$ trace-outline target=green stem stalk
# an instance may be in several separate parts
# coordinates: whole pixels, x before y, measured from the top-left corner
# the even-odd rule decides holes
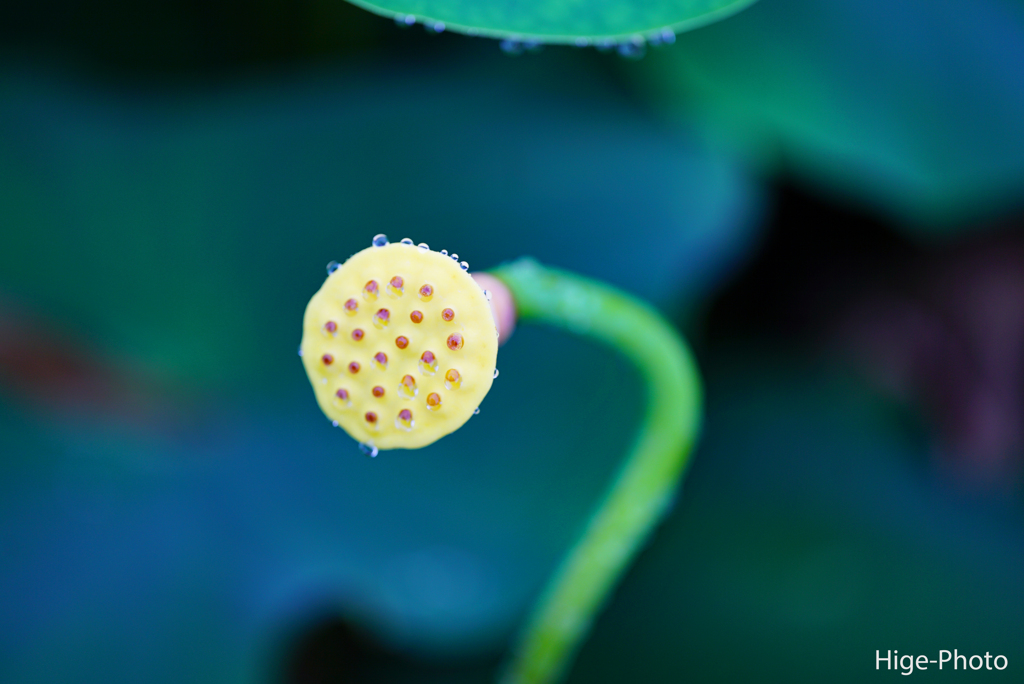
[[[511,289],[519,320],[548,323],[602,341],[630,359],[640,371],[646,387],[646,407],[644,421],[629,455],[576,545],[567,554],[536,605],[501,676],[501,684],[553,684],[561,679],[589,632],[590,626],[606,599],[665,512],[683,475],[700,426],[702,389],[694,358],[676,331],[649,305],[601,283],[542,266],[529,259],[522,259],[491,272]]]

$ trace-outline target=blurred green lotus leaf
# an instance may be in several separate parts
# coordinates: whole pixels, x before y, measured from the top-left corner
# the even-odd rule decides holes
[[[537,60],[511,60],[484,43],[458,59],[413,70],[397,65],[317,77],[302,75],[287,86],[267,84],[213,98],[190,92],[139,100],[126,95],[76,96],[70,84],[0,68],[0,98],[9,101],[1,124],[10,144],[0,146],[0,212],[14,227],[0,256],[0,278],[21,301],[89,330],[96,344],[175,377],[200,379],[206,386],[254,381],[261,393],[292,376],[298,365],[263,361],[296,349],[304,305],[325,279],[324,265],[365,248],[375,232],[460,252],[473,272],[525,254],[657,299],[692,298],[721,280],[749,247],[760,211],[759,193],[738,163],[691,134],[660,128],[652,117],[608,89],[609,80],[578,53],[566,51]]]
[[[1019,201],[1024,183],[1024,88],[1024,12],[1020,3],[985,0],[974,2],[915,0],[897,5],[879,0],[849,3],[808,0],[775,0],[757,5],[729,21],[683,36],[672,48],[650,51],[642,63],[624,65],[646,94],[656,99],[666,116],[692,124],[694,114],[747,151],[769,171],[783,170],[833,195],[870,204],[882,212],[930,231],[951,229],[966,222],[994,217]]]
[[[0,295],[52,326],[43,339],[104,358],[155,407],[148,419],[95,410],[87,421],[73,404],[23,406],[0,390],[0,549],[0,587],[0,682],[252,683],[288,650],[288,639],[325,615],[340,616],[394,648],[439,658],[498,651],[602,493],[634,431],[644,399],[630,367],[607,350],[549,329],[523,325],[502,354],[496,388],[466,427],[411,457],[367,458],[316,409],[297,352],[304,306],[326,277],[325,265],[365,247],[376,232],[458,252],[474,272],[526,253],[668,303],[700,297],[721,282],[754,242],[763,199],[741,166],[699,137],[668,129],[624,96],[581,50],[550,51],[542,60],[507,58],[484,41],[464,41],[464,52],[411,68],[405,61],[295,73],[207,91],[149,83],[145,93],[0,61],[0,214],[11,228],[0,251]],[[57,395],[90,393],[58,363]],[[619,421],[593,421],[611,397],[621,404]]]
[[[651,0],[640,3],[624,0],[494,0],[483,2],[471,0],[386,0],[379,2],[352,0],[355,4],[375,13],[394,18],[400,24],[411,25],[418,22],[433,30],[453,30],[464,33],[523,42],[586,44],[599,43],[641,44],[645,40],[660,41],[673,39],[675,34],[722,19],[748,6],[754,0]]]

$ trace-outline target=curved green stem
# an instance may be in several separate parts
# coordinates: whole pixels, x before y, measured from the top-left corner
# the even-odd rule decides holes
[[[603,341],[629,358],[639,368],[645,382],[647,403],[644,421],[628,458],[578,541],[561,563],[536,606],[500,679],[503,684],[535,684],[556,682],[561,678],[587,635],[592,620],[665,511],[682,476],[699,428],[703,392],[693,356],[674,329],[649,305],[598,282],[542,266],[527,258],[491,272],[512,290],[519,320],[544,322]]]

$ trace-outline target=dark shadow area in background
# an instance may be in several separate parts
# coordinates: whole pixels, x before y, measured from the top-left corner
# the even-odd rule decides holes
[[[905,269],[926,251],[900,234],[893,225],[849,205],[841,205],[810,193],[789,182],[782,182],[773,189],[774,207],[753,260],[708,303],[702,346],[711,347],[741,339],[806,344],[808,333],[821,332],[825,318],[846,306],[870,284],[884,275]]]
[[[909,240],[899,227],[784,182],[775,188],[776,206],[754,259],[709,303],[698,345],[707,354],[751,344],[761,350],[823,361],[861,379],[903,412],[906,431],[919,433],[923,427],[933,445],[923,450],[958,488],[1019,496],[1024,470],[1024,361],[1024,241],[1020,236],[1021,217],[1010,216],[997,223],[966,227],[963,236],[954,241]]]
[[[340,0],[305,0],[289,3],[268,2],[248,3],[222,0],[211,2],[184,2],[173,0],[139,3],[122,0],[89,3],[72,0],[57,0],[47,3],[21,3],[0,9],[0,45],[9,49],[63,57],[65,61],[124,76],[200,79],[236,72],[278,67],[301,61],[346,58],[377,47],[393,54],[415,56],[422,60],[426,54],[459,43],[463,36],[433,35],[420,28],[400,28],[391,21]]]
[[[324,615],[311,621],[285,645],[285,652],[279,680],[282,684],[382,684],[411,682],[488,682],[493,680],[499,666],[498,656],[455,663],[427,663],[390,649],[353,625],[341,615]]]

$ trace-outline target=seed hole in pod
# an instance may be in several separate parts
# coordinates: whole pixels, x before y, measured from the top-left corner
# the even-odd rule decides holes
[[[418,389],[414,378],[410,375],[405,375],[402,379],[399,385],[398,390],[400,396],[407,399],[414,398],[418,392]]]
[[[430,351],[424,351],[420,358],[419,365],[422,373],[429,376],[433,376],[436,372],[438,363],[434,354]]]
[[[404,279],[400,276],[396,275],[389,280],[388,290],[389,294],[394,297],[400,297],[404,292]]]
[[[333,400],[334,405],[339,408],[346,408],[350,406],[351,402],[349,392],[343,388],[339,388],[335,393]]]
[[[362,340],[364,336],[364,332],[361,328],[357,328],[352,331],[351,337],[354,341],[358,342]]]
[[[426,399],[427,408],[433,412],[441,408],[442,402],[440,395],[437,393],[430,393]]]
[[[359,446],[360,451],[365,455],[370,458],[374,458],[378,455],[379,451],[377,447],[373,445],[366,443],[360,443]]]
[[[378,234],[373,237],[372,242],[372,247],[383,247],[388,245],[389,243],[387,236],[384,234]]]
[[[374,412],[370,411],[366,412],[364,417],[370,428],[376,429],[378,426],[378,415]]]
[[[332,274],[340,268],[341,264],[336,261],[332,261],[327,264],[326,269],[328,275]]]
[[[323,325],[322,329],[325,336],[336,337],[338,327],[336,322],[329,320]]]
[[[420,323],[423,319],[423,313],[417,310],[411,311],[410,317],[411,321],[416,324]]]
[[[405,245],[410,246],[414,244],[413,240],[407,237],[400,240],[401,244]]]
[[[328,353],[324,353],[322,357],[322,363],[326,366],[330,366],[334,361],[334,356]]]
[[[386,309],[380,309],[375,314],[373,318],[373,323],[376,328],[383,329],[389,324],[390,318],[390,312]]]
[[[463,346],[464,343],[462,335],[458,333],[452,333],[447,339],[447,345],[450,350],[460,350]]]
[[[370,280],[364,285],[363,292],[363,297],[368,301],[374,301],[378,298],[379,286],[376,280]]]
[[[396,428],[406,431],[411,431],[414,425],[412,412],[408,409],[402,409],[397,416],[395,423]]]
[[[354,298],[350,298],[345,302],[344,307],[345,313],[350,316],[355,315],[358,310],[358,301]]]
[[[409,342],[408,338],[404,336],[398,336],[395,341],[396,346],[400,349],[404,349],[408,346]]]
[[[355,374],[359,372],[360,368],[360,364],[356,361],[351,361],[348,366],[348,369],[351,374]]]
[[[446,389],[450,390],[454,390],[459,388],[461,384],[461,375],[457,369],[450,369],[445,373],[444,382]]]
[[[381,370],[386,370],[388,362],[387,356],[384,352],[380,351],[374,355],[373,360],[374,364]]]
[[[372,388],[372,393],[374,397],[380,398],[384,396],[385,392],[384,388],[381,386],[376,386]]]
[[[420,299],[426,302],[431,300],[433,296],[434,292],[432,285],[428,284],[423,284],[419,290]]]
[[[442,319],[447,322],[449,322],[453,320],[455,316],[455,312],[450,308],[445,308],[442,312]]]

